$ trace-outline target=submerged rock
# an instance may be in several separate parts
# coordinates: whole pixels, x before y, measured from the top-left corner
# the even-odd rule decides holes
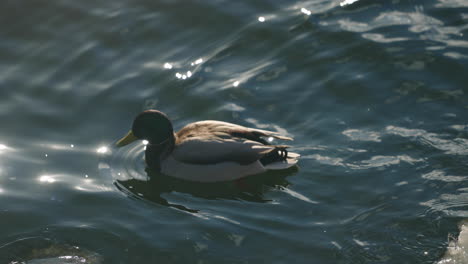
[[[12,264],[17,264],[15,263],[22,264],[72,264],[78,264],[89,263],[93,263],[88,261],[85,258],[77,256],[59,256],[59,257],[36,259],[29,260],[25,262],[12,262]],[[94,262],[94,263],[98,263],[99,262]]]
[[[9,264],[84,264],[82,263],[91,264],[99,264],[103,263],[103,258],[98,254],[82,248],[65,244],[52,243],[48,241],[47,246],[43,247],[26,248],[22,247],[20,251],[15,254],[14,260],[9,262]]]
[[[461,264],[468,263],[468,219],[460,224],[460,233],[457,239],[450,242],[446,252],[444,256],[437,264]]]

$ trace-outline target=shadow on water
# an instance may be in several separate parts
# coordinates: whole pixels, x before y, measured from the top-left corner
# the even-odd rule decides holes
[[[191,182],[167,176],[147,168],[145,170],[148,176],[148,180],[129,179],[125,180],[116,180],[115,184],[118,189],[131,197],[148,201],[158,204],[193,213],[199,212],[199,210],[188,208],[182,205],[172,203],[162,197],[162,194],[176,192],[189,194],[201,198],[214,200],[215,199],[240,200],[252,202],[265,203],[271,201],[263,197],[265,192],[275,188],[286,187],[290,184],[285,178],[294,174],[298,171],[297,166],[284,171],[273,171],[251,176],[233,181],[224,182],[208,183]]]

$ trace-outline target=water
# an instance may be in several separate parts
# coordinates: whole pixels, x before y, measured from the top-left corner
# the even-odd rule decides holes
[[[19,261],[38,263],[64,256],[86,258],[92,263],[437,263],[444,256],[450,241],[459,236],[458,224],[468,217],[468,126],[467,122],[468,2],[460,0],[400,1],[272,1],[7,1],[0,2],[0,224],[0,263]],[[135,115],[148,108],[158,109],[170,115],[176,129],[196,120],[214,119],[277,131],[294,137],[293,150],[302,154],[298,169],[250,178],[239,183],[197,184],[157,176],[150,179],[141,159],[142,145],[116,150],[109,146],[127,132]]]

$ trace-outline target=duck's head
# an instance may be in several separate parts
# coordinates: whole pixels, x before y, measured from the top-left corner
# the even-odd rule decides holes
[[[124,146],[133,142],[137,140],[146,140],[152,145],[157,145],[165,143],[174,140],[174,134],[172,125],[170,121],[167,116],[163,113],[159,111],[155,110],[148,110],[139,114],[135,119],[133,123],[132,128],[128,134],[117,142],[116,145],[118,147]]]

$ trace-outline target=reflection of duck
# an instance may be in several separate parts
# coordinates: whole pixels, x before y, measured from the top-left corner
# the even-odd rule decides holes
[[[272,171],[258,175],[243,178],[232,181],[223,182],[205,183],[188,182],[183,180],[171,177],[166,177],[158,172],[147,168],[146,172],[149,177],[147,181],[137,180],[138,179],[118,180],[115,183],[116,187],[128,195],[132,197],[156,203],[162,205],[197,214],[198,210],[192,209],[190,204],[184,205],[172,203],[165,199],[162,195],[172,193],[186,193],[200,198],[209,199],[241,200],[252,202],[265,203],[271,201],[263,197],[264,193],[272,189],[287,187],[290,183],[285,178],[296,172],[298,168],[294,167],[284,172]]]
[[[127,135],[116,143],[119,147],[128,144],[138,139],[146,140],[150,143],[146,147],[145,156],[146,164],[152,169],[167,175],[191,181],[208,182],[226,181],[233,180],[250,175],[262,173],[268,170],[281,170],[294,166],[300,154],[292,153],[287,151],[288,146],[282,145],[270,145],[264,137],[285,140],[292,140],[292,138],[282,136],[275,132],[251,128],[220,121],[202,121],[189,124],[175,134],[171,122],[165,114],[156,110],[149,110],[143,112],[136,117],[131,130]]]

